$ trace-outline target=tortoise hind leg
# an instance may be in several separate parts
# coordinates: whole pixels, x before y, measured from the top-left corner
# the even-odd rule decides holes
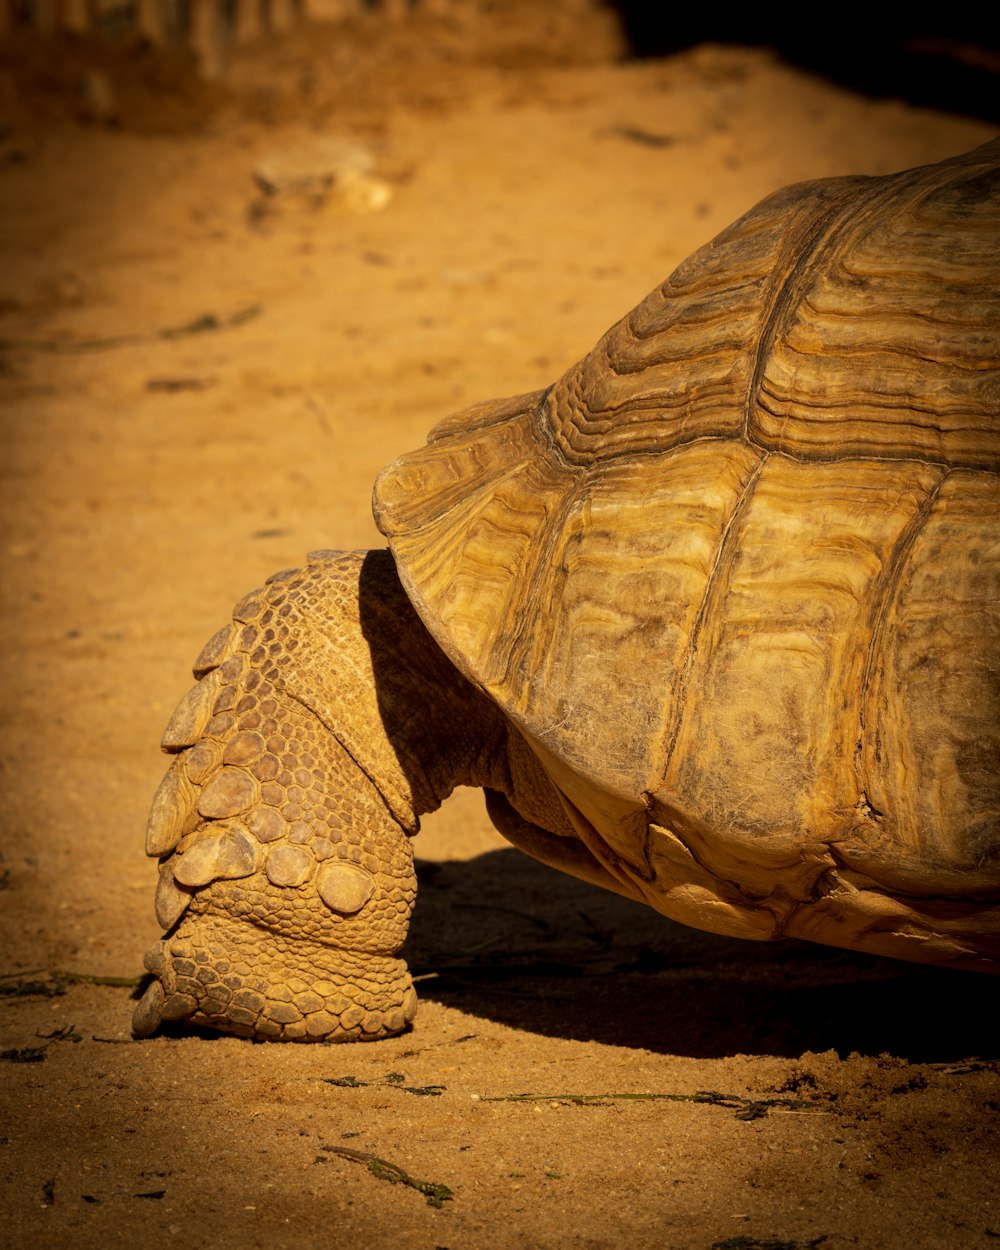
[[[403,1030],[416,1012],[416,997],[404,963],[395,956],[404,938],[416,890],[409,836],[416,821],[374,781],[376,769],[359,764],[358,752],[344,745],[379,728],[357,724],[359,702],[342,692],[365,661],[364,639],[352,636],[360,556],[328,557],[281,576],[237,605],[233,623],[210,640],[194,670],[200,681],[180,704],[164,735],[163,748],[177,756],[152,802],[146,852],[161,861],[155,908],[167,935],[147,954],[146,965],[155,978],[135,1010],[134,1029],[141,1036],[154,1032],[161,1020],[185,1019],[239,1035],[288,1040],[344,1040],[384,1036]]]

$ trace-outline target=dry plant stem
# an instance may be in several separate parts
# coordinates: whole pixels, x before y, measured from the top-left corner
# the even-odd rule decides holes
[[[525,1103],[564,1101],[579,1104],[599,1104],[612,1101],[660,1101],[689,1102],[739,1108],[737,1118],[753,1119],[760,1118],[770,1109],[821,1111],[826,1110],[807,1100],[780,1098],[756,1099],[710,1091],[699,1091],[693,1094],[669,1093],[621,1093],[587,1094],[564,1093],[548,1094],[523,1094],[483,1097],[478,1101]]]
[[[354,1162],[365,1164],[370,1172],[379,1179],[385,1180],[393,1184],[401,1184],[414,1189],[423,1194],[426,1198],[428,1205],[440,1208],[444,1202],[452,1200],[453,1194],[447,1186],[439,1183],[418,1180],[405,1171],[401,1166],[370,1153],[337,1146],[323,1146],[324,1151],[338,1155]]]

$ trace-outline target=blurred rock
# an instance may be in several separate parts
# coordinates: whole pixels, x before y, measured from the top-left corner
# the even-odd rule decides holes
[[[387,207],[392,197],[392,189],[388,183],[373,174],[374,160],[370,149],[352,140],[324,136],[264,158],[253,171],[254,180],[264,195],[251,206],[251,216],[264,217],[283,204],[297,201],[318,208],[332,199],[350,211],[359,214],[379,212]]]

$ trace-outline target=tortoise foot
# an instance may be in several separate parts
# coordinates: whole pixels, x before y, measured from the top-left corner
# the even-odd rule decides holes
[[[284,1041],[339,1041],[372,1040],[402,1032],[413,1019],[418,1001],[404,963],[397,959],[347,953],[299,939],[287,939],[223,917],[206,915],[193,917],[155,945],[146,955],[145,966],[155,977],[134,1010],[133,1031],[139,1037],[152,1035],[163,1021],[184,1021],[239,1036]]]

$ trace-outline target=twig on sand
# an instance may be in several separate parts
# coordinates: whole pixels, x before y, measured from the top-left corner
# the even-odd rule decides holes
[[[344,1088],[364,1088],[375,1086],[395,1088],[407,1093],[424,1096],[441,1096],[448,1087],[441,1084],[419,1086],[410,1086],[405,1084],[406,1078],[402,1073],[391,1072],[376,1081],[367,1081],[361,1080],[351,1075],[332,1078],[320,1078],[324,1083]]]
[[[126,977],[81,973],[65,970],[34,969],[27,972],[0,974],[0,997],[55,997],[64,994],[68,985],[85,984],[123,988],[136,988],[142,981],[142,977]]]
[[[401,1166],[368,1152],[355,1150],[347,1147],[323,1145],[322,1149],[327,1152],[341,1156],[351,1161],[364,1164],[375,1177],[396,1184],[401,1184],[414,1189],[423,1194],[430,1206],[440,1208],[444,1202],[453,1199],[452,1191],[445,1185],[433,1182],[418,1180],[405,1171]],[[320,1155],[316,1162],[326,1162]]]
[[[736,1119],[751,1120],[764,1117],[770,1109],[777,1108],[794,1111],[805,1110],[822,1110],[812,1101],[788,1098],[777,1098],[755,1099],[712,1091],[698,1091],[692,1094],[655,1092],[651,1093],[557,1094],[536,1094],[530,1093],[484,1097],[476,1096],[476,1100],[486,1102],[567,1102],[579,1105],[599,1105],[606,1102],[626,1100],[633,1101],[682,1101],[738,1108]]]
[[[70,1024],[56,1029],[49,1034],[35,1034],[43,1040],[43,1045],[0,1050],[0,1061],[14,1063],[32,1063],[44,1061],[49,1047],[57,1042],[64,1041],[79,1042],[83,1039],[76,1031],[74,1026]]]
[[[146,975],[129,977],[95,974],[78,973],[70,971],[57,970],[51,975],[55,978],[70,984],[86,984],[119,988],[137,988]]]

